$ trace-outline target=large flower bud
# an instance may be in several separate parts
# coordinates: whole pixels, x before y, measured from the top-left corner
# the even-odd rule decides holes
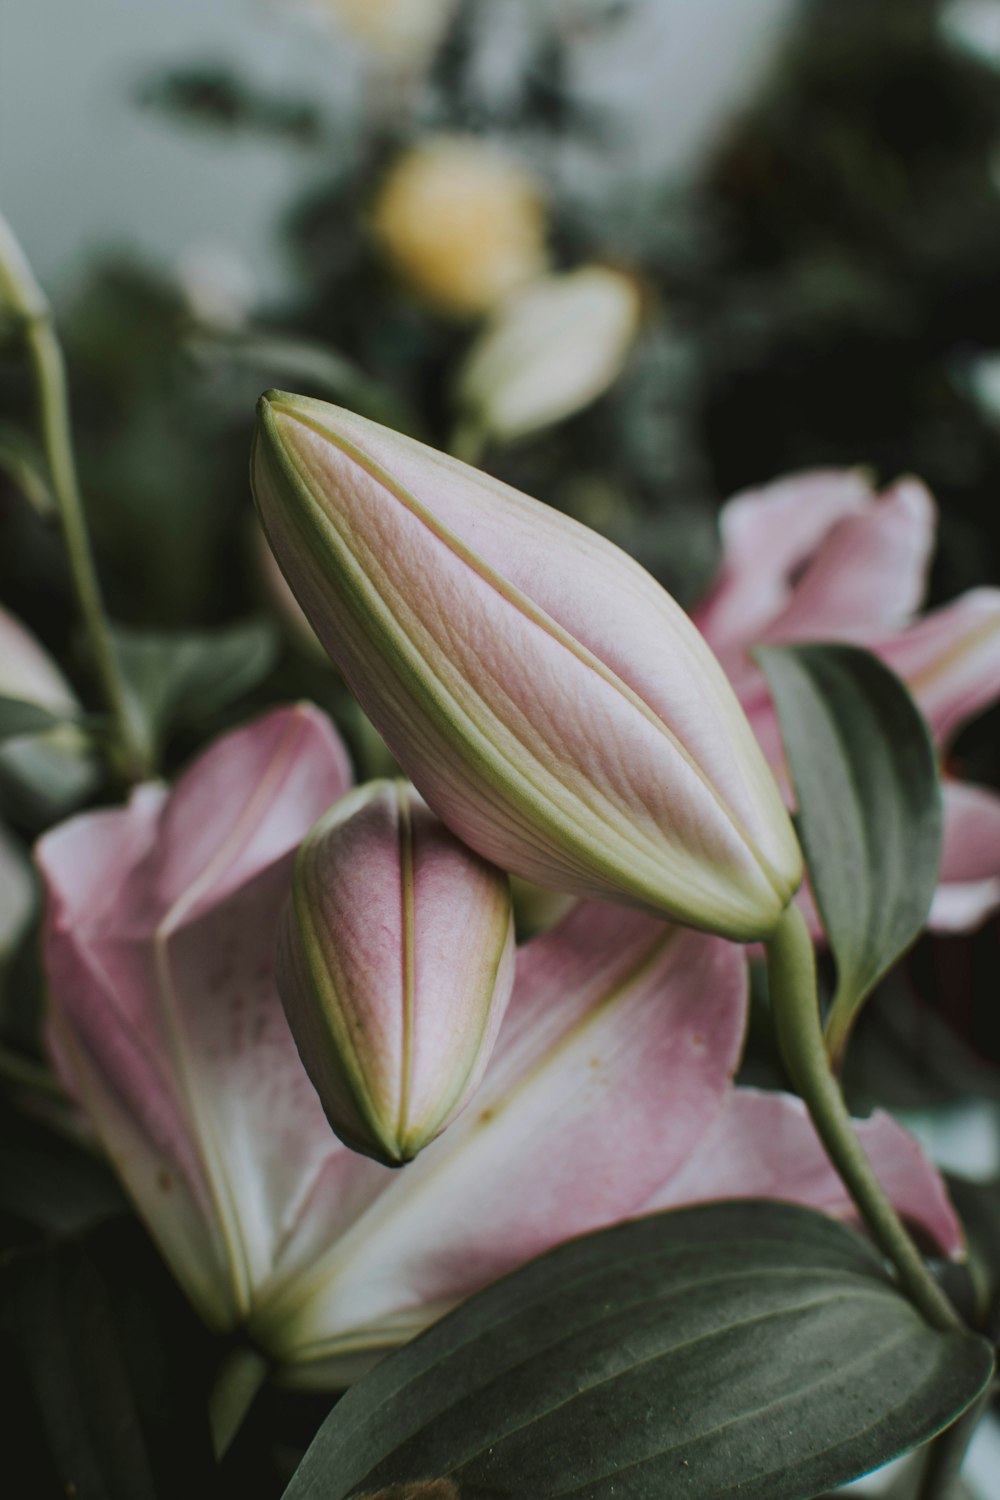
[[[256,499],[270,543],[304,611],[394,755],[443,821],[484,857],[543,886],[628,903],[743,942],[771,932],[801,879],[801,854],[770,770],[721,668],[688,617],[641,566],[587,528],[475,470],[377,425],[319,401],[274,393],[261,402],[252,468]]]
[[[490,1056],[514,981],[514,939],[508,878],[455,839],[405,782],[374,781],[348,794],[317,823],[302,844],[278,942],[276,981],[303,1061],[335,1131],[350,1146],[391,1166],[410,1160],[458,1115],[478,1086]]]

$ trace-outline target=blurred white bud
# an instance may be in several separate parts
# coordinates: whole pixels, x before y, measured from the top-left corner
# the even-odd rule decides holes
[[[639,327],[641,299],[635,280],[621,272],[601,266],[589,266],[564,274],[550,276],[522,290],[506,301],[470,350],[458,376],[457,399],[467,421],[483,434],[500,441],[511,441],[570,416],[602,395],[619,376]]]

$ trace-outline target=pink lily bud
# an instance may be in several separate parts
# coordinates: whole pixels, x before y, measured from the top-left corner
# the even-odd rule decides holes
[[[462,463],[326,403],[273,392],[261,402],[252,466],[256,500],[270,544],[305,613],[389,748],[442,821],[483,857],[538,884],[574,894],[621,901],[743,942],[771,932],[801,879],[801,854],[771,772],[721,668],[687,616],[641,566],[587,528]]]
[[[480,1083],[510,996],[514,972],[514,937],[509,880],[453,837],[405,782],[375,781],[346,794],[309,832],[298,853],[291,897],[285,909],[277,949],[276,978],[288,1020],[303,1061],[336,1133],[351,1147],[390,1166],[409,1161],[460,1113]]]

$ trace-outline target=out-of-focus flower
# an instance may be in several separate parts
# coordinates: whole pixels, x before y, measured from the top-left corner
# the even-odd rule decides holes
[[[620,900],[742,941],[772,932],[801,878],[801,855],[772,775],[719,665],[681,609],[636,562],[582,525],[451,458],[325,403],[274,393],[261,403],[253,462],[255,496],[269,540],[301,606],[394,755],[444,823],[488,860],[539,884],[578,895]]]
[[[509,1000],[514,973],[514,934],[509,879],[457,840],[405,782],[375,781],[345,795],[308,833],[296,858],[292,896],[280,928],[276,965],[278,988],[303,1061],[336,1133],[351,1147],[391,1166],[410,1160],[451,1123],[479,1086]]]
[[[730,1089],[745,1023],[745,970],[740,950],[722,941],[611,907],[584,903],[519,953],[513,998],[477,1099],[415,1163],[395,1172],[349,1150],[332,1134],[288,1032],[271,970],[270,950],[290,880],[294,845],[347,778],[343,751],[319,713],[281,710],[215,744],[170,792],[148,785],[124,809],[83,815],[45,837],[38,851],[49,894],[45,955],[52,995],[51,1036],[55,1058],[179,1279],[212,1326],[241,1327],[301,1386],[338,1385],[442,1314],[459,1299],[563,1239],[672,1201],[761,1192],[848,1214],[851,1209],[798,1104]],[[939,1178],[898,1125],[880,1116],[864,1126],[866,1147],[897,1203],[947,1255],[958,1252],[962,1237]]]
[[[456,0],[318,0],[330,11],[375,54],[389,62],[413,64],[423,62],[437,46],[455,10]]]
[[[641,301],[638,286],[631,276],[604,266],[590,266],[539,280],[506,300],[473,346],[460,371],[456,396],[466,422],[495,440],[510,441],[564,419],[597,399],[618,378],[638,329]]]
[[[1000,589],[979,588],[917,619],[934,542],[935,512],[933,499],[919,482],[905,479],[878,496],[862,472],[820,471],[793,476],[733,498],[722,511],[723,564],[718,583],[693,617],[727,671],[771,764],[780,771],[784,757],[777,720],[764,680],[748,653],[753,644],[846,639],[871,649],[904,680],[925,715],[942,756],[961,727],[1000,696]],[[940,882],[930,916],[931,927],[954,931],[975,925],[1000,903],[1000,797],[989,789],[944,780],[945,829]]]
[[[0,695],[24,701],[45,709],[57,716],[75,717],[80,711],[79,702],[55,661],[21,622],[0,607]]]
[[[371,208],[370,229],[379,250],[407,288],[439,312],[460,317],[477,316],[488,312],[513,291],[544,273],[547,265],[547,215],[540,187],[524,167],[492,146],[469,136],[431,136],[398,157],[382,182]]]
[[[0,779],[9,785],[21,811],[32,817],[57,816],[80,801],[93,786],[97,775],[85,733],[73,722],[82,712],[80,703],[55,661],[19,620],[0,607],[0,696],[24,701],[67,721],[49,728],[8,737],[0,745]]]

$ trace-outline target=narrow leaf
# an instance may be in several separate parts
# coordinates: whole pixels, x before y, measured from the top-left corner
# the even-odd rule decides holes
[[[740,1202],[684,1210],[632,1222],[565,1244],[478,1295],[359,1381],[330,1413],[286,1493],[285,1500],[440,1496],[444,1500],[493,1500],[514,1495],[539,1500],[659,1500],[674,1493],[693,1500],[743,1493],[757,1500],[805,1500],[869,1471],[939,1431],[970,1404],[992,1373],[991,1350],[974,1335],[938,1333],[899,1295],[864,1242],[841,1226],[815,1212],[786,1205]]]
[[[66,721],[66,715],[58,715],[39,705],[29,701],[7,696],[0,696],[0,740],[26,735],[43,733]]]
[[[826,1026],[831,1055],[839,1058],[864,999],[924,926],[937,882],[942,836],[941,798],[934,750],[923,718],[901,681],[870,653],[854,646],[835,644],[759,648],[755,654],[774,697],[798,804],[799,830],[815,898],[837,966],[837,989]]]
[[[268,623],[249,622],[219,630],[164,633],[115,629],[116,647],[128,689],[130,704],[146,745],[153,757],[165,734],[176,725],[195,722],[229,705],[256,686],[273,666],[278,650],[277,634]]]
[[[13,427],[3,424],[0,428],[0,471],[6,474],[40,516],[47,517],[55,513],[56,504],[46,472],[45,460],[28,438]]]

